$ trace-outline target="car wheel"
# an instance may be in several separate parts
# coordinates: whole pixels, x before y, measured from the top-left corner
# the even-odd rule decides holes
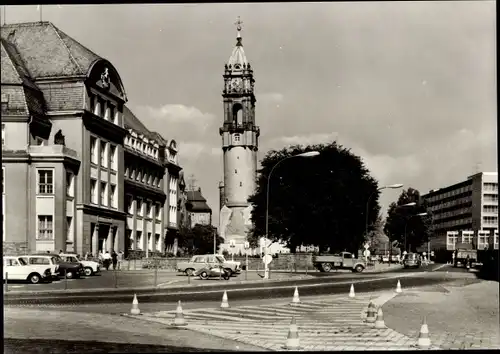
[[[86,267],[84,271],[85,276],[91,276],[93,275],[93,271],[92,268],[88,267]]]
[[[355,267],[355,271],[358,273],[359,273],[363,272],[364,268],[363,266],[359,265]]]
[[[185,271],[186,275],[191,276],[193,276],[194,272],[194,270],[192,269],[186,269]]]
[[[37,273],[33,273],[29,275],[28,280],[33,284],[38,284],[40,282],[41,278],[41,276]]]
[[[67,271],[66,273],[66,277],[67,279],[71,279],[74,278],[74,275],[72,271]]]
[[[233,275],[233,271],[229,268],[226,268],[225,270],[228,274],[229,278],[230,277]]]
[[[207,272],[204,271],[200,273],[199,276],[200,278],[204,280],[208,279],[208,275]]]
[[[322,269],[326,272],[330,272],[332,268],[331,264],[329,263],[323,263],[322,265]]]

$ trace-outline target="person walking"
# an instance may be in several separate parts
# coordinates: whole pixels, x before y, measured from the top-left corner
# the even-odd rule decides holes
[[[113,249],[111,257],[112,258],[113,270],[116,270],[118,261],[118,256],[117,254]]]
[[[122,261],[123,263],[123,258],[124,254],[122,250],[121,249],[118,253],[118,261],[117,265],[118,269],[121,269]]]
[[[106,251],[106,252],[103,256],[103,264],[107,271],[108,269],[109,271],[109,267],[111,262],[111,258],[112,258],[108,251]]]

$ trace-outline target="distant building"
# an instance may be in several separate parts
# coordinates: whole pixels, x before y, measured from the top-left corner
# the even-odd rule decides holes
[[[458,233],[468,236],[467,231],[471,231],[474,236],[471,240],[476,246],[480,243],[478,237],[480,232],[493,235],[498,228],[498,172],[481,172],[468,177],[465,181],[432,191],[421,197],[427,202],[429,210],[432,214],[432,228],[431,249],[451,248],[452,239],[447,236],[447,232],[457,232],[458,238],[462,238]]]
[[[187,205],[187,197],[186,184],[183,171],[181,171],[179,178],[179,184],[178,207],[178,224],[179,228],[184,227],[190,227],[190,221],[189,214],[186,209]]]
[[[190,222],[190,226],[193,227],[197,224],[206,225],[211,225],[212,221],[212,210],[208,205],[206,200],[203,196],[201,192],[201,187],[196,190],[191,190],[187,191],[187,200],[186,209],[189,214]]]

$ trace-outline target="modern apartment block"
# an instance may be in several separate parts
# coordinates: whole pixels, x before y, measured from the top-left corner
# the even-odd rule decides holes
[[[498,176],[497,172],[481,172],[468,177],[466,180],[447,187],[431,191],[421,197],[427,201],[433,220],[433,235],[431,239],[431,249],[443,248],[453,250],[456,242],[465,242],[472,243],[477,247],[483,249],[485,243],[491,242],[495,244],[495,232],[498,235]],[[485,235],[491,235],[489,241],[484,239]],[[496,237],[496,244],[498,248],[498,236]]]
[[[96,254],[100,251],[125,250],[139,243],[142,249],[163,250],[162,238],[169,224],[170,205],[178,205],[173,192],[171,200],[164,191],[168,178],[164,171],[181,170],[168,155],[171,149],[177,150],[174,140],[167,143],[159,134],[148,131],[126,107],[127,97],[120,75],[112,63],[92,52],[49,22],[7,24],[1,27],[1,103],[2,137],[2,212],[4,253],[57,251],[61,250]],[[126,195],[143,203],[142,209],[124,199]],[[141,231],[142,235],[138,239],[136,231]]]

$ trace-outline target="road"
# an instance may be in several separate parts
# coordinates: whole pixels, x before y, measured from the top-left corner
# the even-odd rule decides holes
[[[220,310],[222,290],[214,291],[214,295],[204,292],[201,298],[197,294],[180,296],[190,332],[171,327],[179,296],[159,298],[150,303],[139,297],[139,307],[144,314],[136,319],[121,316],[130,312],[131,299],[125,302],[83,304],[11,306],[5,306],[5,342],[10,352],[29,353],[34,344],[39,349],[57,353],[72,352],[141,352],[171,352],[175,351],[224,350],[279,350],[285,343],[291,316],[296,315],[300,331],[301,345],[310,350],[365,350],[370,349],[389,350],[412,349],[416,341],[415,331],[419,329],[419,313],[409,313],[411,321],[405,320],[406,312],[396,302],[390,307],[397,279],[401,281],[403,293],[396,297],[400,302],[419,294],[423,291],[427,294],[443,287],[453,287],[460,288],[468,284],[481,284],[481,280],[463,270],[445,266],[434,271],[418,270],[404,270],[354,279],[356,295],[353,300],[348,297],[351,280],[346,279],[347,275],[312,279],[325,283],[320,286],[310,286],[299,287],[301,306],[293,308],[289,306],[293,293],[293,284],[273,290],[261,289],[228,292],[230,310]],[[370,299],[379,295],[387,296],[388,326],[396,317],[412,330],[409,336],[390,329],[384,330],[369,330],[360,321],[359,315]],[[434,316],[428,324],[435,332],[438,326],[434,321],[441,316]],[[30,340],[14,342],[12,338],[25,338]],[[58,335],[71,341],[60,342]],[[442,345],[455,345],[446,343],[441,340]],[[440,311],[429,307],[429,311]],[[486,345],[485,340],[478,345]]]
[[[355,291],[360,293],[386,289],[394,289],[399,278],[405,287],[412,287],[437,284],[454,280],[451,278],[437,275],[442,273],[436,272],[436,276],[429,276],[429,272],[423,268],[418,270],[404,270],[382,274],[367,274],[361,277],[357,274],[348,274],[331,277],[325,277],[310,279],[300,283],[299,289],[301,296],[314,296],[328,294],[339,294],[348,293],[351,284],[355,283]],[[51,305],[58,308],[62,305],[70,310],[115,314],[129,312],[132,299],[131,294],[95,295],[92,294],[78,297],[60,296],[52,298],[37,298],[20,302],[20,305],[40,306]],[[166,289],[159,293],[139,295],[138,300],[145,309],[161,307],[173,307],[180,299],[189,308],[204,306],[214,306],[221,301],[222,294],[225,289],[221,286],[217,286],[209,290],[205,289],[195,288],[188,290],[178,291]],[[227,290],[230,300],[237,303],[262,300],[273,301],[274,299],[291,297],[296,284],[292,281],[270,288],[266,283],[248,284],[236,289],[232,288]]]

